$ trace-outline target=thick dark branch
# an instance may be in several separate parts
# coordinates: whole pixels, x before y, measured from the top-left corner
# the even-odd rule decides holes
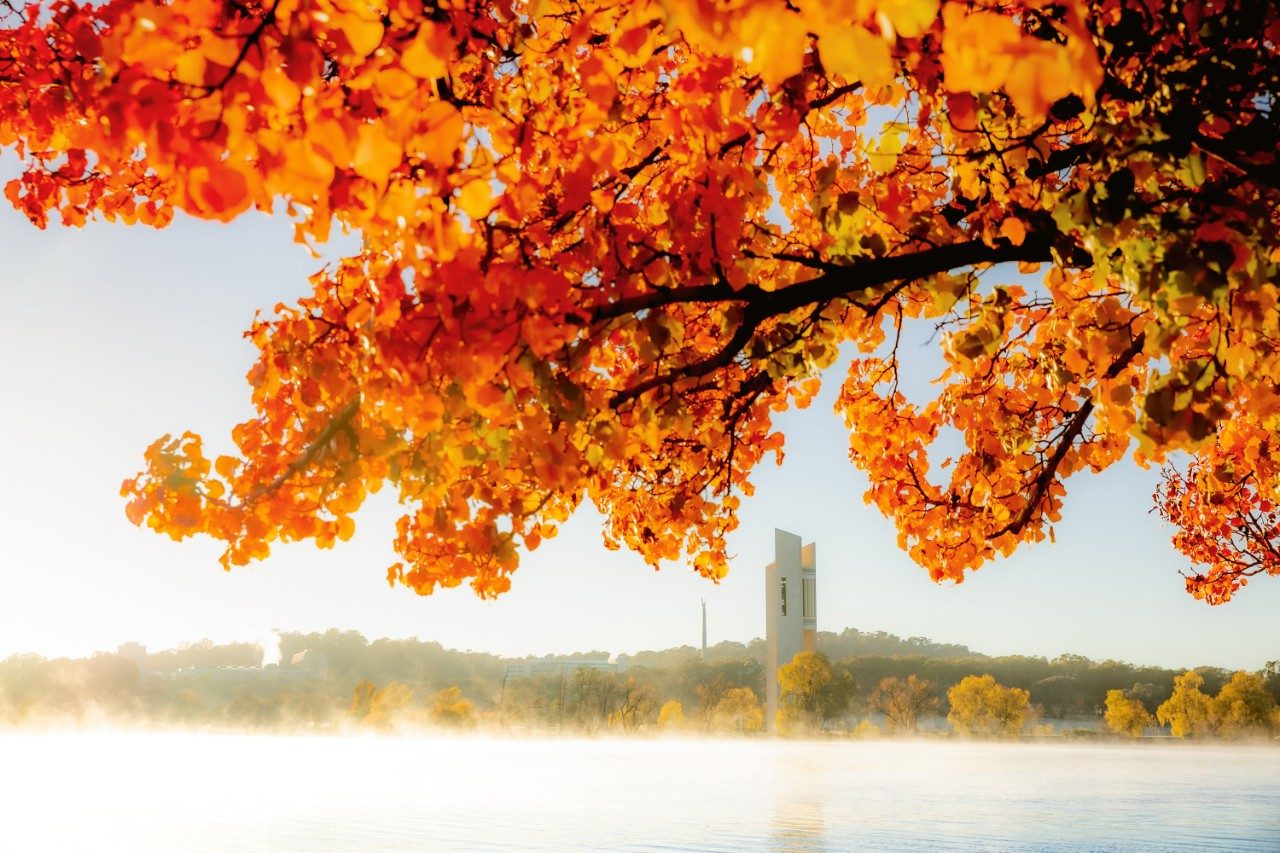
[[[829,93],[810,102],[809,106],[809,110],[820,109],[833,103],[846,95],[861,89],[863,85],[860,81],[856,81],[843,86],[837,87]]]
[[[1280,190],[1280,168],[1272,164],[1255,164],[1245,160],[1225,142],[1196,133],[1194,140],[1196,145],[1210,155],[1217,158],[1245,176],[1249,180],[1273,190]]]
[[[767,319],[792,312],[806,306],[846,299],[891,282],[917,280],[952,269],[976,264],[1016,261],[1046,261],[1051,259],[1047,240],[1029,239],[1019,246],[1004,242],[994,247],[977,240],[924,250],[906,255],[871,259],[844,266],[826,263],[824,275],[775,291],[767,291],[754,284],[735,290],[725,283],[657,291],[616,301],[593,311],[593,320],[601,321],[673,304],[716,302],[746,302],[742,318],[733,334],[721,349],[706,358],[654,376],[616,394],[610,404],[616,408],[652,390],[682,379],[702,377],[729,365],[751,340],[759,326]],[[877,303],[876,311],[887,302],[882,299]]]
[[[660,290],[616,300],[591,310],[591,321],[598,322],[676,304],[738,302],[761,306],[768,316],[786,313],[812,303],[852,297],[891,282],[917,280],[958,268],[987,263],[1052,261],[1048,239],[1031,236],[1019,247],[1004,241],[993,247],[979,240],[972,240],[901,255],[867,259],[844,265],[812,259],[787,258],[792,262],[826,270],[823,275],[777,290],[766,290],[754,284],[738,289],[723,283]]]

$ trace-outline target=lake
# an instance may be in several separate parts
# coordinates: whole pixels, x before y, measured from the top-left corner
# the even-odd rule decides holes
[[[504,740],[409,737],[87,734],[0,734],[0,851],[166,851],[649,850],[785,851],[1086,850],[1280,850],[1280,749],[1165,743],[1125,745],[1033,743],[984,744],[948,741],[586,740]]]

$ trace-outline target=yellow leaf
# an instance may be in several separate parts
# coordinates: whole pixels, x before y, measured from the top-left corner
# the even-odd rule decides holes
[[[968,14],[957,4],[947,4],[943,11],[942,63],[945,85],[948,91],[977,93],[995,90],[1003,86],[1014,67],[1013,54],[1023,35],[1012,20],[994,13],[980,12]]]
[[[938,0],[879,0],[878,7],[890,21],[896,33],[906,38],[916,38],[929,29],[937,15],[939,6]]]
[[[403,153],[400,147],[385,136],[386,127],[377,125],[361,125],[358,132],[358,140],[352,165],[357,174],[379,184],[383,184],[393,169],[400,165]]]
[[[447,66],[442,56],[447,56],[447,43],[447,32],[442,39],[441,28],[437,28],[429,22],[424,22],[414,39],[401,55],[400,59],[402,67],[411,74],[421,79],[432,80],[445,77],[447,73]]]
[[[264,69],[260,78],[265,92],[275,105],[283,110],[291,110],[297,107],[301,96],[301,88],[282,70],[278,67],[273,66]]]
[[[1000,229],[1000,234],[1004,237],[1014,246],[1021,246],[1025,239],[1026,235],[1026,230],[1024,225],[1020,220],[1011,217],[1005,219],[1002,223]]]
[[[906,125],[895,122],[889,122],[884,127],[880,136],[868,150],[868,160],[873,169],[882,173],[892,170],[896,164],[898,155],[903,151],[905,135],[909,129]]]
[[[368,10],[371,17],[366,18],[354,12],[342,15],[337,23],[339,27],[345,35],[353,53],[363,57],[373,52],[381,43],[384,33],[383,25],[380,19],[372,10]]]
[[[746,55],[748,66],[768,84],[775,85],[802,72],[808,37],[808,29],[804,18],[780,4],[776,7],[772,5],[759,4],[746,16],[741,26],[742,39],[749,47]]]
[[[426,160],[432,164],[441,167],[447,167],[453,164],[458,147],[463,138],[465,126],[460,112],[450,104],[443,101],[432,101],[422,109],[420,117],[422,130],[413,140],[413,146],[422,153]]]
[[[833,28],[821,34],[818,45],[823,65],[827,70],[844,76],[850,80],[859,80],[866,85],[878,85],[892,81],[894,71],[889,47],[884,39],[859,26]]]
[[[473,220],[483,219],[493,209],[495,202],[488,179],[477,179],[469,182],[458,191],[457,200],[458,206]]]
[[[417,91],[419,84],[413,75],[396,67],[390,67],[379,73],[374,80],[374,88],[384,101],[397,101],[405,99]]]
[[[230,479],[232,477],[239,466],[239,461],[234,457],[222,455],[216,458],[214,467],[218,474],[224,478]]]

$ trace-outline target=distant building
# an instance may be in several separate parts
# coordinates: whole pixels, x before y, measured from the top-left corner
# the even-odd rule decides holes
[[[134,662],[138,669],[139,674],[146,672],[147,653],[145,645],[135,642],[126,642],[118,646],[116,654],[120,657]]]
[[[221,682],[278,682],[324,680],[328,676],[327,658],[322,651],[306,650],[294,655],[287,664],[268,664],[262,667],[235,666],[201,667],[197,666],[178,669],[170,676],[177,679],[204,679]]]
[[[775,561],[765,568],[765,584],[766,636],[765,641],[766,718],[767,731],[775,731],[779,699],[778,668],[790,662],[800,651],[813,651],[816,647],[816,548],[814,542],[804,546],[800,537],[781,530],[775,530]]]
[[[619,655],[612,661],[606,658],[563,660],[548,657],[543,659],[508,663],[503,677],[508,680],[546,676],[572,675],[576,670],[585,668],[609,672],[626,671],[629,659],[626,655]]]
[[[300,671],[309,673],[314,677],[321,680],[327,678],[328,672],[327,656],[322,651],[307,649],[292,656],[289,667],[294,671]]]

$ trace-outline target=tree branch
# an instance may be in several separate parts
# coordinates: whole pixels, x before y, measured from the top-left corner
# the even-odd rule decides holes
[[[1007,533],[1020,533],[1031,520],[1045,497],[1060,465],[1075,441],[1081,434],[1095,406],[1090,398],[1073,414],[1053,453],[1033,482],[1030,496],[1024,508],[1014,520],[999,530],[987,536],[989,541]],[[1143,350],[1145,335],[1139,334],[1103,375],[1103,379],[1113,379]]]
[[[905,254],[867,259],[844,265],[810,259],[786,258],[792,262],[813,266],[821,264],[823,275],[777,290],[766,290],[754,284],[737,289],[722,283],[666,289],[614,300],[592,310],[590,316],[592,323],[617,318],[669,305],[720,302],[742,302],[763,307],[766,317],[785,313],[815,302],[846,298],[898,280],[916,280],[957,268],[986,263],[1052,261],[1049,240],[1031,235],[1018,247],[1003,240],[993,247],[977,239]]]

